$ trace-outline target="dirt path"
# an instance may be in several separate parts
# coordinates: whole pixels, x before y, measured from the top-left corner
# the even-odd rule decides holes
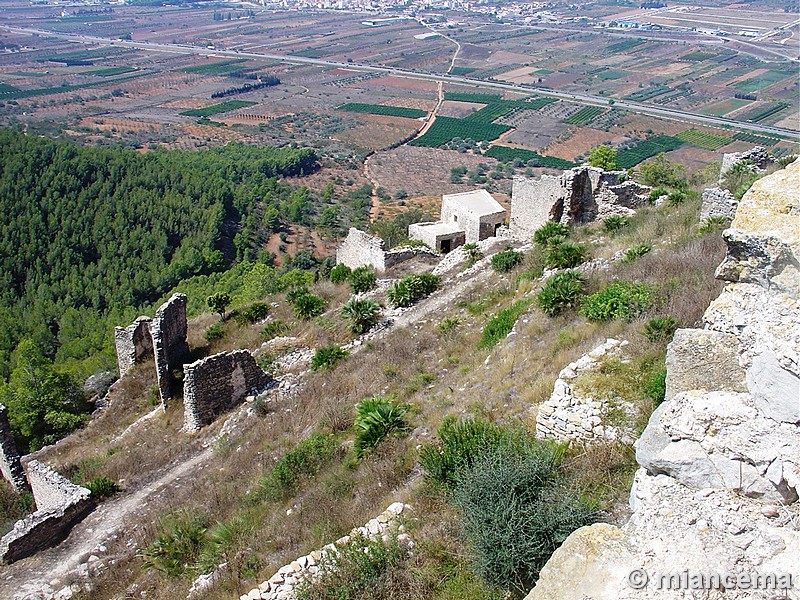
[[[0,572],[0,598],[19,600],[47,597],[52,593],[49,583],[57,579],[60,583],[55,590],[67,583],[93,553],[101,554],[97,546],[105,545],[125,534],[128,517],[136,513],[136,520],[141,520],[141,515],[159,508],[148,506],[158,498],[165,488],[177,485],[179,480],[190,474],[212,455],[212,448],[207,448],[189,459],[177,462],[157,479],[132,493],[105,502],[73,529],[68,538],[56,547],[46,550],[24,560],[5,567]]]

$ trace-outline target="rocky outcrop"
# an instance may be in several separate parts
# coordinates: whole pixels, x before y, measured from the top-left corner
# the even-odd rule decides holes
[[[538,180],[518,176],[514,178],[511,203],[510,234],[517,239],[529,239],[537,229],[549,220],[568,225],[601,219],[614,215],[629,215],[648,201],[651,188],[639,184],[627,178],[627,174],[621,171],[608,172],[594,167],[582,166],[565,171],[559,176],[545,174]]]
[[[238,350],[231,352],[223,352],[194,362],[185,366],[184,387],[184,431],[190,432],[197,431],[203,426],[211,423],[218,414],[241,403],[248,394],[261,391],[274,382],[273,378],[259,367],[248,350]]]
[[[622,356],[622,352],[628,342],[609,338],[606,342],[567,366],[560,373],[550,398],[540,405],[536,418],[536,436],[543,439],[553,439],[560,442],[589,442],[601,440],[614,440],[624,438],[626,434],[625,428],[618,423],[612,424],[609,419],[610,399],[581,394],[576,385],[581,378],[595,372],[605,359]]]
[[[369,521],[363,526],[353,529],[351,533],[328,545],[307,555],[302,556],[281,568],[268,580],[241,597],[240,600],[291,600],[295,598],[295,587],[306,580],[313,580],[321,571],[324,563],[329,562],[331,557],[339,552],[340,548],[360,538],[367,539],[381,539],[385,542],[389,540],[389,536],[396,536],[399,543],[407,549],[414,546],[400,521],[409,517],[412,510],[411,505],[395,502],[382,513]]]
[[[729,253],[717,273],[728,284],[704,314],[705,330],[679,330],[668,350],[668,398],[653,414],[635,449],[639,466],[631,493],[632,519],[624,527],[596,526],[575,531],[551,558],[527,600],[586,598],[598,600],[701,597],[706,598],[800,598],[800,531],[797,525],[800,518],[800,321],[798,257],[800,253],[800,164],[799,160],[785,170],[759,180],[741,201],[730,229],[725,232]]]
[[[48,467],[36,461],[30,461],[27,465],[27,474],[37,507],[37,511],[16,523],[13,529],[0,540],[0,561],[7,564],[29,556],[41,550],[55,545],[67,537],[73,526],[87,516],[95,507],[90,490],[73,484]]]

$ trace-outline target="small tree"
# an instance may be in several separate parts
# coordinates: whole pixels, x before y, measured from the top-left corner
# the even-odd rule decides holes
[[[212,311],[220,315],[221,319],[224,319],[225,311],[231,302],[231,298],[229,294],[222,292],[218,292],[211,295],[207,298],[207,305]]]
[[[589,151],[588,164],[594,167],[600,168],[607,171],[612,171],[617,169],[617,165],[616,161],[617,155],[617,150],[607,145],[600,145],[600,146],[593,148]]]

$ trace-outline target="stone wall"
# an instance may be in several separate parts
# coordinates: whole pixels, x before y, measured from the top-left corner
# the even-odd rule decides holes
[[[406,550],[414,546],[408,535],[404,533],[404,526],[398,523],[401,517],[407,518],[412,510],[410,505],[397,502],[389,506],[381,515],[372,519],[363,526],[353,529],[349,535],[343,537],[319,550],[300,557],[291,563],[280,568],[275,575],[252,590],[247,594],[240,596],[240,600],[292,600],[296,597],[294,591],[296,586],[309,579],[313,580],[320,572],[322,563],[339,552],[340,548],[350,543],[352,538],[358,536],[368,539],[382,539],[387,542],[390,536],[397,536],[398,541]]]
[[[728,172],[737,165],[744,162],[752,163],[756,170],[762,171],[772,164],[776,162],[775,157],[770,154],[764,147],[757,146],[748,151],[736,153],[727,153],[723,155],[719,176],[719,182],[722,183]]]
[[[129,327],[115,327],[114,336],[120,377],[124,376],[134,365],[139,363],[152,354],[153,346],[150,330],[151,318],[144,316],[140,316]]]
[[[174,382],[170,371],[181,367],[190,354],[187,338],[186,295],[176,293],[165,303],[160,306],[153,319],[143,316],[139,317],[128,328],[115,327],[115,343],[120,377],[124,376],[134,365],[142,362],[152,355],[155,363],[159,391],[162,404],[171,398],[171,387]]]
[[[717,273],[727,284],[704,313],[704,330],[679,330],[669,347],[667,361],[667,399],[656,409],[635,448],[639,465],[629,499],[635,514],[625,526],[597,525],[576,530],[551,557],[527,600],[579,600],[589,595],[596,600],[674,600],[691,596],[690,588],[659,588],[659,574],[731,574],[740,579],[770,576],[784,587],[756,589],[732,586],[699,592],[696,597],[736,599],[800,598],[797,577],[800,570],[799,488],[800,484],[800,259],[800,160],[792,165],[755,183],[741,201],[730,229],[725,232],[729,252]],[[793,589],[786,587],[788,573],[794,577]]]
[[[708,188],[703,191],[700,215],[700,221],[701,225],[712,219],[723,219],[728,222],[732,221],[735,215],[738,202],[734,196],[729,191],[718,188]]]
[[[513,179],[510,225],[511,236],[520,239],[529,239],[537,229],[549,220],[568,225],[601,219],[614,215],[628,215],[647,202],[651,188],[640,185],[631,180],[623,180],[623,172],[607,172],[594,167],[583,166],[564,171],[559,177],[545,174],[538,180],[517,176]]]
[[[241,403],[249,393],[261,391],[273,382],[272,377],[261,369],[248,350],[238,350],[231,352],[223,352],[194,362],[184,367],[184,431],[198,431],[203,426],[211,423],[218,414]]]
[[[11,484],[18,493],[30,491],[30,487],[26,478],[12,435],[7,413],[7,409],[4,405],[0,404],[0,472],[5,479],[11,483]]]
[[[378,237],[370,235],[363,231],[351,227],[346,238],[336,251],[336,263],[345,265],[353,269],[363,266],[372,266],[376,271],[383,272],[386,268],[385,259],[384,240]]]
[[[551,397],[540,406],[536,419],[536,436],[545,439],[554,439],[560,442],[587,442],[620,439],[625,434],[618,426],[610,424],[607,417],[609,400],[604,398],[582,395],[575,390],[573,386],[580,377],[595,371],[606,357],[621,356],[622,350],[629,342],[609,338],[607,341],[563,369],[555,383]]]
[[[7,564],[31,555],[39,551],[55,545],[67,537],[72,528],[94,509],[95,504],[89,490],[73,484],[48,467],[36,461],[30,461],[27,465],[27,472],[37,507],[37,511],[16,523],[13,529],[0,540],[0,561]]]

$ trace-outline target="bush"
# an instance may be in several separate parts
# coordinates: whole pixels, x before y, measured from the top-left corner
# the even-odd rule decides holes
[[[288,303],[294,304],[299,297],[311,294],[306,286],[292,288],[286,293],[285,298]]]
[[[478,248],[477,243],[469,243],[462,246],[462,247],[467,257],[467,262],[468,266],[472,266],[484,257],[483,252]]]
[[[380,306],[377,302],[367,299],[363,299],[351,298],[342,308],[341,317],[349,319],[351,331],[357,335],[363,334],[370,330],[377,321],[380,311]]]
[[[352,271],[347,265],[339,264],[334,267],[330,270],[329,277],[330,281],[336,284],[340,284],[345,282],[350,278]]]
[[[559,244],[548,248],[545,259],[545,266],[549,268],[572,268],[577,266],[586,260],[586,250],[583,245],[564,242]]]
[[[667,198],[667,202],[672,206],[677,206],[681,204],[685,201],[686,197],[685,191],[676,190],[669,193]]]
[[[267,340],[280,336],[289,331],[289,327],[285,322],[278,320],[267,323],[260,332],[260,335]]]
[[[174,577],[178,577],[190,569],[197,559],[204,539],[208,524],[207,518],[200,516],[191,516],[187,513],[179,513],[168,517],[160,523],[159,528],[162,532],[155,541],[146,548],[138,550],[137,556],[143,559],[143,567],[160,571]]]
[[[554,238],[559,243],[569,235],[569,228],[566,226],[552,221],[548,221],[534,232],[534,240],[535,244],[542,246],[548,246],[552,245]]]
[[[376,287],[377,281],[376,275],[372,268],[367,266],[362,266],[353,270],[350,275],[349,279],[352,291],[355,294],[364,293]]]
[[[632,262],[638,258],[652,251],[652,246],[649,244],[641,244],[632,247],[626,251],[621,261],[622,263],[626,264]]]
[[[257,302],[252,304],[235,315],[234,319],[239,325],[253,324],[263,320],[268,316],[270,308],[268,304],[261,302]]]
[[[222,292],[211,294],[207,299],[207,305],[212,311],[220,315],[223,320],[224,318],[225,311],[231,302],[231,297],[229,294]]]
[[[204,339],[209,342],[215,341],[224,337],[224,330],[221,322],[217,322],[206,329],[204,333]]]
[[[355,426],[357,433],[354,443],[354,450],[359,458],[366,452],[373,449],[388,435],[395,435],[407,432],[410,428],[405,418],[410,408],[409,404],[398,404],[395,398],[386,398],[379,396],[374,396],[358,402],[356,409]]]
[[[511,270],[523,261],[524,255],[522,252],[517,251],[510,247],[494,255],[491,260],[491,265],[494,271],[504,273]]]
[[[83,486],[91,491],[92,495],[99,499],[104,499],[112,496],[121,490],[120,489],[117,483],[111,479],[105,476],[101,476],[90,480]]]
[[[418,300],[430,294],[437,289],[440,283],[440,277],[429,273],[407,276],[390,286],[387,292],[387,298],[392,305],[398,307],[406,307],[410,306]]]
[[[521,595],[530,590],[547,560],[573,531],[594,521],[597,510],[595,506],[582,500],[580,496],[559,484],[558,469],[563,453],[563,448],[534,440],[527,440],[522,445],[497,447],[479,455],[470,467],[459,470],[453,494],[454,503],[462,512],[462,527],[474,553],[475,569],[484,579]]]
[[[583,275],[576,271],[566,271],[550,276],[537,296],[537,303],[546,315],[551,316],[557,315],[572,307],[576,306],[585,288],[585,281]]]
[[[664,196],[669,196],[669,191],[663,187],[653,188],[650,193],[648,198],[649,204],[654,204],[660,198]]]
[[[663,368],[654,373],[646,382],[643,389],[644,392],[647,397],[653,400],[656,406],[662,403],[665,399],[666,387],[666,378],[667,372],[666,368]]]
[[[630,220],[628,217],[617,215],[613,215],[603,220],[603,229],[608,233],[613,234],[630,225]]]
[[[616,281],[600,291],[584,298],[581,304],[581,313],[591,320],[603,321],[613,319],[620,319],[631,320],[646,310],[649,305],[651,292],[648,286],[641,283],[622,281]]]
[[[299,319],[307,320],[320,315],[324,311],[325,303],[323,299],[315,295],[306,293],[295,299],[293,303],[295,316]]]
[[[671,316],[663,316],[650,319],[644,326],[643,335],[650,341],[656,343],[662,343],[670,340],[678,326],[676,319]]]
[[[302,478],[312,478],[320,471],[322,467],[340,452],[340,444],[332,434],[325,435],[316,433],[300,442],[282,458],[260,482],[260,494],[268,499],[276,500],[290,496],[295,492]]]
[[[531,300],[521,300],[516,302],[507,308],[499,311],[497,315],[488,321],[483,330],[481,339],[478,345],[478,349],[482,349],[491,348],[508,335],[511,331],[518,318],[522,315],[532,302]]]
[[[321,370],[332,370],[338,362],[347,357],[350,354],[345,350],[335,345],[320,347],[313,357],[311,363],[311,369],[314,371]]]

